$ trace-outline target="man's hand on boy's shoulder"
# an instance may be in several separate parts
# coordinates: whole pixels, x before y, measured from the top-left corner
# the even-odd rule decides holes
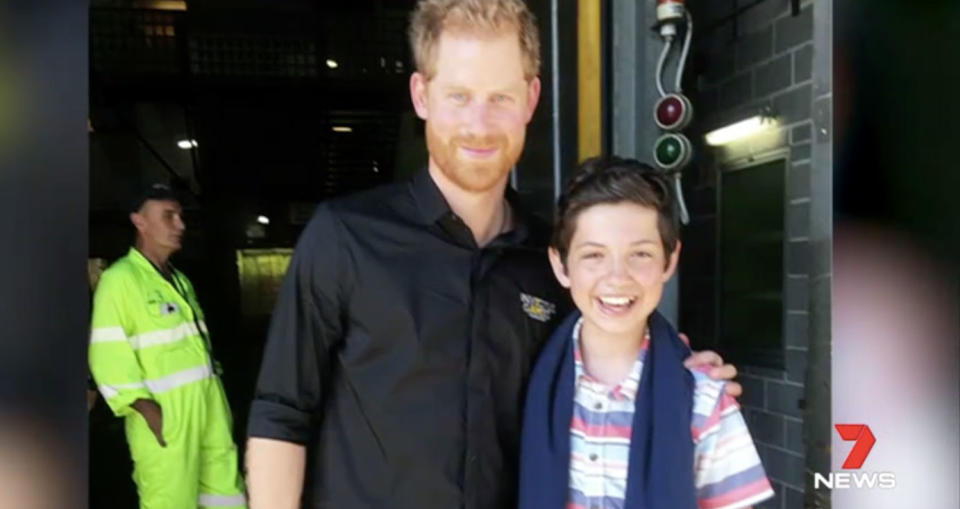
[[[715,352],[708,350],[693,352],[684,362],[685,367],[692,369],[698,367],[708,366],[712,367],[707,372],[708,376],[715,380],[723,380],[728,382],[725,385],[725,392],[730,396],[735,398],[741,396],[743,391],[742,386],[733,380],[738,374],[737,369],[734,365],[724,364],[722,357]],[[685,334],[681,333],[679,335],[684,342],[689,346],[689,339]]]

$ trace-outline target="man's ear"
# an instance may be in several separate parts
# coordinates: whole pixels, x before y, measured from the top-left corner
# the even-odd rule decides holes
[[[129,215],[129,219],[134,226],[138,232],[142,232],[146,227],[146,221],[142,214],[138,212],[131,212]]]
[[[427,120],[428,116],[427,97],[427,80],[425,76],[418,71],[411,74],[409,85],[412,103],[416,113],[421,120]]]
[[[674,251],[670,254],[667,267],[663,275],[663,283],[667,282],[674,274],[676,270],[678,263],[679,257],[681,250],[682,243],[678,240]]]
[[[542,84],[539,77],[535,77],[529,81],[527,89],[527,112],[526,120],[528,124],[531,121],[540,97]]]
[[[560,284],[565,288],[570,288],[570,280],[566,273],[566,268],[558,250],[550,246],[548,253],[549,260],[555,276]]]

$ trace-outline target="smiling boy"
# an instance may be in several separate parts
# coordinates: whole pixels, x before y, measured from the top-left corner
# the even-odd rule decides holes
[[[535,365],[528,391],[521,448],[520,508],[744,508],[774,495],[735,399],[723,393],[723,382],[712,380],[699,370],[686,370],[682,361],[690,352],[671,325],[656,311],[664,286],[676,269],[680,248],[675,210],[668,181],[662,173],[635,160],[593,158],[583,164],[560,199],[549,256],[556,278],[570,292],[577,309],[555,332]]]

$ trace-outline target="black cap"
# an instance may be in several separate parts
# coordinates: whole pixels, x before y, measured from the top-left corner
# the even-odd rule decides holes
[[[169,185],[161,183],[153,183],[142,190],[131,203],[131,212],[138,212],[145,202],[150,200],[175,201],[179,203],[180,199],[178,193]]]

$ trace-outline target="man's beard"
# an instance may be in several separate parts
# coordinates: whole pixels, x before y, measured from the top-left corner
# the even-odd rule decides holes
[[[522,137],[518,146],[511,146],[505,135],[497,133],[480,138],[473,136],[454,136],[446,141],[434,133],[429,122],[427,122],[426,131],[427,145],[430,156],[445,176],[459,188],[473,192],[487,191],[495,187],[510,171],[516,163],[521,153],[523,142]],[[460,153],[460,146],[476,148],[496,148],[496,153],[493,157],[483,160],[472,160]]]

